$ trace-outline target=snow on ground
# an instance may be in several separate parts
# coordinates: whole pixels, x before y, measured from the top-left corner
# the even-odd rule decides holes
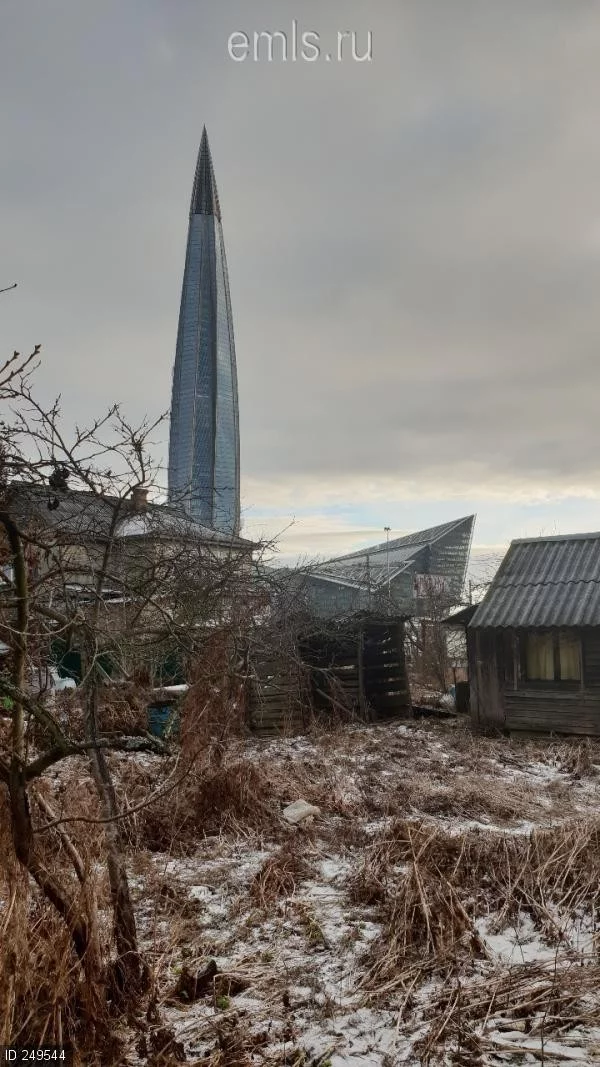
[[[600,749],[590,744],[474,739],[462,725],[426,722],[345,728],[322,736],[231,743],[226,760],[255,767],[274,792],[260,797],[277,811],[300,798],[320,807],[321,815],[301,825],[230,826],[199,841],[192,855],[167,855],[140,849],[131,854],[132,883],[143,947],[157,975],[161,1024],[171,1027],[191,1063],[388,1067],[424,1064],[591,1064],[600,1062],[599,939],[595,904],[582,892],[576,907],[572,881],[565,881],[564,901],[528,899],[529,887],[504,900],[492,868],[470,889],[451,889],[452,867],[444,867],[440,882],[452,914],[434,894],[437,883],[418,885],[430,876],[418,852],[434,832],[441,851],[463,841],[470,847],[517,848],[535,831],[573,829],[573,840],[597,816]],[[183,974],[198,974],[210,959],[216,962],[218,974],[198,999],[173,994]],[[422,828],[412,859],[394,852],[403,834],[399,825]],[[445,941],[444,922],[460,924],[449,956],[426,947]],[[416,947],[414,954],[396,947],[407,928]],[[388,950],[398,953],[397,981],[386,957]],[[562,987],[573,979],[575,992],[570,1000]],[[429,935],[417,926],[426,912]],[[404,927],[399,920],[401,908],[408,908]],[[485,1001],[497,987],[498,1000]],[[570,848],[568,833],[559,847]],[[414,939],[423,936],[422,954]]]

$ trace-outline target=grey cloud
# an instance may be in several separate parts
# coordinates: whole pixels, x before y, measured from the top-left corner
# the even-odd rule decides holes
[[[68,412],[80,419],[119,397],[137,413],[161,411],[168,404],[192,171],[202,124],[208,125],[222,202],[234,308],[240,382],[243,475],[273,481],[300,474],[315,481],[349,475],[461,478],[475,459],[481,481],[533,478],[558,488],[574,481],[596,483],[600,469],[595,440],[600,365],[597,354],[600,325],[600,151],[596,131],[600,89],[600,11],[595,3],[542,0],[407,0],[403,2],[310,4],[148,0],[77,2],[8,1],[0,14],[0,76],[3,98],[0,218],[2,281],[19,280],[19,290],[2,298],[2,342],[6,352],[42,340],[45,348],[44,388],[61,388]],[[374,64],[233,64],[226,55],[227,36],[235,29],[288,28],[293,17],[330,40],[338,29],[374,30]]]

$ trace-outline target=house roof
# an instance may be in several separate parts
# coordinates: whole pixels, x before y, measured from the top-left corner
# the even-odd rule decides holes
[[[45,485],[23,482],[12,482],[8,490],[16,516],[22,524],[36,525],[64,537],[72,537],[80,541],[100,541],[108,536],[116,507],[120,510],[115,535],[119,538],[146,537],[170,539],[188,537],[241,548],[251,546],[251,542],[241,538],[233,539],[196,522],[180,509],[168,505],[149,502],[140,508],[134,508],[130,499],[99,496],[89,491],[72,489],[55,491]]]
[[[526,627],[585,626],[600,625],[600,533],[586,533],[517,540],[513,541],[486,595],[478,607],[470,624],[472,628],[488,627],[511,628]]]
[[[385,556],[389,547],[390,555],[397,550],[403,551],[407,549],[417,549],[442,538],[453,532],[463,524],[472,527],[475,520],[475,515],[470,515],[456,520],[418,531],[390,540],[389,544],[385,541],[337,558],[341,560],[350,560],[362,557],[368,554],[371,558],[378,554]]]

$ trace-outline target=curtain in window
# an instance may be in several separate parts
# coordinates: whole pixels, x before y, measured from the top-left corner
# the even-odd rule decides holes
[[[532,680],[554,680],[554,656],[553,637],[551,633],[529,633],[526,640],[526,659],[527,679]]]
[[[580,681],[581,675],[580,642],[578,638],[567,633],[559,633],[560,674],[561,680],[575,680]]]

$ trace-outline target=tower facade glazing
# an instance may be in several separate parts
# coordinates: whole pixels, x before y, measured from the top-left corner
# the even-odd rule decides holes
[[[168,484],[170,502],[182,504],[193,519],[218,531],[237,537],[240,523],[240,460],[237,373],[231,303],[220,206],[207,134],[204,128],[199,151],[192,194],[173,379],[170,427]]]

